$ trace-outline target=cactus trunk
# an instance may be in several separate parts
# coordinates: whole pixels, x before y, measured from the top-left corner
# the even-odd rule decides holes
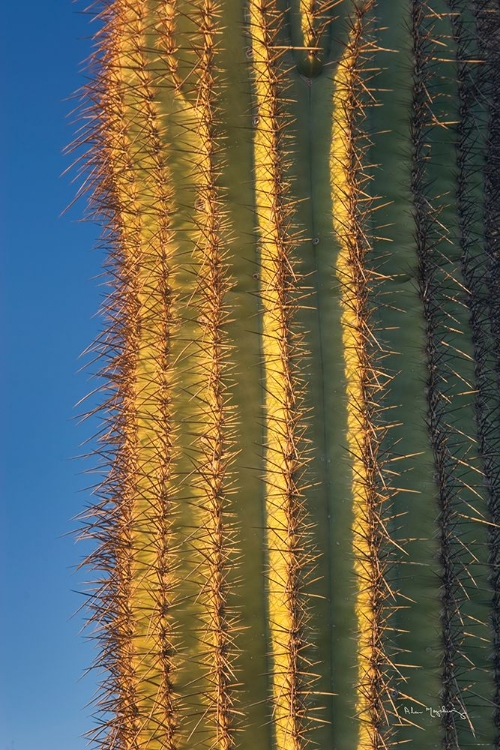
[[[107,0],[100,9],[101,24],[85,99],[86,125],[77,142],[86,144],[91,210],[104,226],[108,294],[103,309],[104,331],[95,344],[104,391],[98,447],[103,475],[94,504],[83,514],[84,532],[95,544],[85,563],[98,573],[89,608],[103,676],[92,740],[108,750],[227,750],[382,749],[408,742],[415,748],[499,747],[500,705],[498,558],[500,514],[499,185],[498,92],[500,9],[493,0],[335,0]]]

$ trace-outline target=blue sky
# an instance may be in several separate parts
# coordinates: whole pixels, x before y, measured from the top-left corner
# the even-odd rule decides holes
[[[99,232],[91,223],[77,223],[84,210],[83,201],[60,219],[59,215],[73,197],[76,189],[68,177],[59,177],[71,160],[61,152],[75,132],[67,117],[73,103],[64,100],[83,83],[80,66],[90,49],[89,37],[93,27],[84,11],[85,0],[75,3],[70,0],[7,2],[2,11],[0,50],[2,112],[0,145],[1,189],[0,202],[2,366],[0,372],[2,407],[0,478],[0,750],[81,750],[88,744],[80,735],[92,725],[91,709],[85,706],[95,690],[95,676],[81,677],[93,656],[93,649],[79,633],[84,617],[75,613],[84,598],[72,591],[83,589],[83,575],[72,572],[84,553],[84,546],[66,535],[76,525],[72,519],[90,497],[84,490],[87,479],[79,473],[90,464],[72,459],[82,451],[80,444],[89,434],[90,426],[77,426],[75,403],[92,388],[88,373],[77,373],[82,361],[77,358],[97,333],[98,321],[94,316],[99,304],[99,286],[92,278],[100,272],[101,252],[92,250]]]

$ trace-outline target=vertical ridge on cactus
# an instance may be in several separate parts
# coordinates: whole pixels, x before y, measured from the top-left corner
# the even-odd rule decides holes
[[[479,34],[476,42],[478,58],[481,62],[476,78],[477,89],[472,90],[465,80],[462,84],[463,97],[471,96],[477,90],[481,93],[482,109],[476,117],[485,142],[483,146],[485,158],[476,168],[484,181],[483,222],[484,240],[478,268],[473,265],[476,292],[471,301],[471,308],[482,324],[482,338],[478,342],[477,367],[482,389],[478,398],[478,418],[488,491],[490,516],[492,523],[488,525],[490,574],[490,585],[492,593],[492,610],[491,615],[493,635],[495,692],[494,691],[496,743],[500,742],[500,642],[499,556],[500,546],[499,531],[500,525],[498,491],[499,469],[497,457],[499,449],[498,438],[499,412],[499,370],[498,285],[500,279],[498,265],[498,227],[500,223],[499,179],[500,147],[500,99],[496,83],[500,66],[498,43],[500,32],[500,10],[497,4],[485,1],[473,3],[473,11]],[[461,59],[462,77],[465,73],[466,62]],[[469,136],[469,131],[465,128],[463,138]]]
[[[476,522],[485,516],[481,508],[485,506],[484,487],[477,483],[476,476],[484,471],[477,449],[477,439],[472,395],[476,392],[469,341],[473,338],[466,302],[463,298],[464,284],[462,273],[464,266],[449,237],[456,230],[455,219],[444,220],[443,216],[450,210],[440,195],[429,191],[439,189],[439,179],[435,171],[429,129],[439,127],[447,131],[453,114],[447,104],[439,101],[434,91],[433,79],[440,67],[453,64],[453,59],[440,60],[436,45],[451,32],[429,6],[414,3],[413,16],[415,53],[412,135],[415,168],[412,179],[417,230],[417,251],[419,259],[419,281],[426,328],[428,373],[428,419],[439,497],[439,519],[442,611],[441,618],[443,654],[442,689],[443,703],[457,712],[467,714],[463,685],[473,693],[481,680],[481,644],[490,640],[482,599],[486,581],[484,525]],[[460,743],[460,730],[452,710],[443,716],[444,746],[451,748]],[[441,154],[446,154],[447,143],[445,134],[441,140]],[[463,203],[456,206],[459,224],[463,214]],[[453,50],[453,37],[448,44]],[[455,200],[455,196],[445,196],[449,200]]]
[[[293,241],[288,227],[293,207],[284,170],[287,123],[279,108],[282,84],[278,56],[272,51],[284,17],[269,3],[251,0],[249,4],[252,56],[256,105],[254,147],[255,199],[260,248],[259,256],[262,314],[262,349],[265,403],[265,518],[268,567],[268,603],[272,676],[273,709],[276,747],[280,750],[298,750],[303,747],[304,687],[308,670],[302,654],[306,646],[303,632],[306,603],[302,589],[301,572],[306,554],[305,521],[300,481],[304,463],[300,444],[303,431],[300,387],[297,382],[297,347],[293,321],[294,298],[301,283],[292,256]]]
[[[352,459],[353,546],[354,572],[357,582],[356,600],[358,671],[356,714],[360,722],[360,734],[357,747],[361,750],[381,746],[381,703],[384,678],[381,668],[384,658],[383,650],[381,601],[387,589],[380,552],[380,544],[383,534],[380,489],[376,486],[383,472],[378,458],[380,433],[375,427],[374,416],[383,373],[377,369],[369,350],[372,334],[367,307],[367,287],[370,280],[365,268],[364,259],[367,249],[369,202],[363,195],[363,185],[367,180],[364,168],[366,150],[359,127],[364,108],[361,97],[363,82],[362,63],[367,16],[373,4],[356,5],[356,15],[346,46],[335,75],[335,84],[330,169],[334,229],[340,245],[336,268],[341,287],[342,329],[348,413],[347,446]]]
[[[498,451],[498,435],[493,426],[499,426],[499,394],[495,377],[494,351],[495,347],[489,322],[488,293],[486,274],[488,266],[486,254],[477,247],[485,215],[483,207],[483,166],[478,157],[485,145],[485,129],[476,127],[477,122],[484,123],[484,115],[476,100],[476,91],[480,91],[486,80],[481,59],[481,52],[477,41],[467,30],[467,25],[473,22],[473,12],[479,9],[449,0],[455,43],[461,117],[457,128],[458,138],[456,146],[458,175],[457,182],[457,203],[462,257],[461,262],[462,274],[467,291],[467,301],[472,331],[477,392],[476,401],[476,417],[480,455],[482,456],[486,495],[491,522],[487,525],[490,572],[493,592],[498,589],[495,579],[497,566],[499,514],[499,472],[495,455]],[[491,614],[493,650],[498,653],[498,623],[496,619],[494,594]],[[498,674],[494,673],[495,689],[495,702],[498,706],[499,690]],[[491,27],[489,34],[495,31],[494,15],[490,14]],[[471,71],[470,59],[477,61]],[[498,707],[494,720],[498,727]]]
[[[100,649],[95,664],[103,673],[92,740],[104,750],[223,750],[388,749],[405,743],[415,748],[497,747],[500,722],[499,550],[500,412],[498,332],[498,90],[500,10],[494,0],[407,0],[403,4],[370,0],[103,0],[97,7],[101,24],[82,111],[84,126],[75,144],[87,147],[85,190],[104,232],[108,294],[103,306],[103,332],[93,347],[102,377],[101,429],[95,446],[103,475],[93,504],[82,513],[83,533],[94,545],[83,564],[95,571],[88,616]]]
[[[207,0],[199,9],[196,19],[202,43],[195,49],[198,57],[196,88],[199,148],[197,163],[198,189],[195,221],[199,228],[199,237],[196,248],[201,255],[198,280],[200,338],[199,342],[202,380],[198,391],[204,417],[203,431],[200,437],[200,452],[196,463],[197,485],[201,493],[200,505],[204,513],[200,520],[202,532],[198,547],[203,560],[201,586],[203,597],[205,632],[201,639],[207,643],[206,669],[210,686],[208,692],[209,710],[215,729],[214,747],[227,750],[235,747],[233,720],[232,676],[232,657],[235,622],[227,609],[228,568],[231,563],[231,533],[227,509],[229,470],[233,454],[232,445],[231,414],[225,394],[228,364],[225,322],[228,316],[225,301],[229,284],[223,234],[225,220],[220,192],[217,187],[218,172],[217,155],[219,148],[216,137],[216,73],[214,69],[219,11],[213,0]]]
[[[173,313],[171,277],[173,242],[171,223],[172,203],[169,173],[161,155],[158,115],[152,97],[152,86],[143,53],[145,26],[145,3],[132,5],[116,3],[112,21],[114,46],[109,59],[109,80],[116,79],[117,90],[111,99],[104,126],[104,136],[110,138],[110,165],[119,171],[118,199],[123,200],[133,194],[132,205],[121,208],[125,251],[129,250],[126,262],[130,269],[134,310],[130,318],[135,340],[134,353],[128,363],[132,405],[125,428],[131,432],[129,464],[121,468],[125,494],[130,504],[124,542],[128,548],[126,590],[118,589],[118,595],[126,598],[126,625],[130,633],[128,651],[130,655],[127,691],[130,695],[125,722],[129,742],[175,747],[176,715],[171,674],[173,669],[171,610],[175,576],[175,560],[171,530],[173,507],[171,481],[172,452],[170,343],[173,332]],[[122,133],[117,144],[112,142],[114,126]],[[120,736],[122,725],[117,721],[115,731]],[[140,157],[139,173],[134,169]],[[122,572],[117,558],[116,571]]]

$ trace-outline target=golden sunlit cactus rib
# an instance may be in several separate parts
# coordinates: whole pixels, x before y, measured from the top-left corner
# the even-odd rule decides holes
[[[292,241],[288,228],[292,204],[286,197],[287,184],[284,175],[283,127],[285,123],[279,98],[281,90],[276,51],[273,47],[274,35],[282,19],[269,0],[250,0],[250,26],[255,103],[254,155],[255,195],[260,251],[259,255],[262,314],[262,347],[265,388],[265,516],[268,569],[268,602],[272,677],[273,721],[276,750],[298,750],[304,747],[306,665],[301,653],[305,647],[303,630],[304,620],[304,593],[301,589],[301,573],[306,557],[305,525],[301,494],[298,482],[304,462],[299,446],[301,435],[301,401],[295,373],[296,350],[291,329],[294,293],[298,284],[291,257]]]
[[[383,409],[381,396],[390,379],[383,371],[378,360],[383,350],[371,325],[368,295],[374,293],[374,276],[366,266],[365,257],[370,248],[367,232],[370,206],[365,190],[367,176],[363,165],[367,147],[359,124],[365,116],[363,98],[368,89],[362,79],[370,45],[367,32],[370,25],[369,15],[375,3],[369,0],[356,5],[348,42],[334,74],[333,115],[330,161],[333,225],[339,248],[335,270],[340,283],[341,319],[347,402],[347,443],[351,461],[353,518],[352,535],[354,570],[356,579],[357,659],[357,685],[356,714],[359,720],[358,750],[372,750],[388,746],[390,731],[387,713],[397,714],[389,693],[387,667],[392,664],[385,650],[383,635],[388,615],[384,599],[396,597],[385,579],[386,562],[381,558],[381,545],[387,538],[387,509],[383,505],[390,499],[391,493],[382,461],[378,454],[384,431],[376,418]]]
[[[158,35],[158,44],[161,48],[162,52],[162,60],[166,66],[169,75],[176,88],[176,93],[180,93],[181,81],[178,71],[178,47],[175,36],[176,28],[176,22],[177,0],[162,0],[158,3],[156,28]]]
[[[343,2],[343,0],[291,0],[289,9],[291,46],[299,70],[302,75],[313,78],[319,75],[323,68],[323,58],[328,51],[329,45],[328,33],[325,33],[331,21],[331,9]]]
[[[170,277],[174,245],[170,225],[170,216],[173,210],[168,171],[162,161],[159,143],[160,125],[153,106],[151,86],[144,56],[146,2],[115,2],[114,33],[110,43],[115,51],[110,78],[116,81],[116,110],[113,115],[128,135],[128,144],[111,139],[110,161],[121,168],[124,160],[137,176],[134,204],[140,226],[133,236],[138,245],[130,247],[131,257],[123,258],[133,275],[137,312],[137,340],[135,362],[129,362],[134,418],[129,427],[134,431],[134,462],[123,469],[127,473],[122,480],[126,498],[130,498],[129,524],[127,528],[130,560],[127,608],[132,641],[130,660],[134,683],[134,736],[123,741],[122,747],[169,748],[176,748],[176,715],[172,681],[174,651],[171,614],[175,585],[175,556],[171,532],[173,504],[170,484],[173,440],[170,398],[169,345],[173,320],[173,294]],[[119,180],[115,185],[119,201],[126,203],[130,198],[130,186]],[[130,244],[126,241],[122,250],[127,253]]]
[[[215,65],[220,19],[220,7],[214,0],[198,0],[194,9],[200,40],[195,48],[199,58],[196,74],[196,111],[199,148],[195,158],[195,168],[198,182],[195,219],[198,229],[195,251],[199,257],[198,300],[201,335],[199,343],[199,366],[203,377],[197,394],[201,401],[204,422],[196,464],[196,484],[201,493],[200,538],[195,542],[203,558],[200,601],[203,607],[204,631],[201,636],[209,686],[206,696],[209,702],[208,714],[213,723],[215,738],[210,747],[219,750],[230,750],[235,747],[231,687],[235,680],[233,670],[235,619],[229,615],[227,605],[229,584],[227,578],[232,561],[232,536],[228,509],[229,467],[234,455],[233,415],[227,403],[228,342],[225,326],[228,315],[225,298],[230,286],[223,233],[227,233],[227,223],[218,185],[220,148],[216,132],[217,122],[216,94],[219,87]]]
[[[315,31],[314,27],[316,4],[316,0],[299,0],[299,8],[301,23],[302,42],[303,46],[308,47],[314,46],[315,40]]]
[[[116,44],[116,14],[106,14],[103,37],[108,42],[103,71],[97,78],[101,88],[97,124],[97,143],[102,152],[93,156],[103,174],[106,188],[100,185],[93,198],[103,212],[108,214],[110,199],[116,208],[111,227],[111,250],[107,264],[113,290],[104,303],[104,311],[108,324],[106,337],[97,340],[91,348],[108,361],[99,374],[105,379],[108,396],[104,406],[108,413],[104,420],[105,429],[100,439],[105,457],[113,450],[107,477],[95,492],[102,501],[81,517],[85,520],[86,535],[99,541],[99,546],[85,559],[84,564],[107,573],[91,602],[91,622],[100,623],[104,648],[95,666],[107,669],[108,675],[102,684],[102,691],[97,704],[114,714],[88,733],[88,737],[99,743],[102,748],[131,747],[137,732],[137,717],[135,709],[137,687],[133,666],[133,634],[130,626],[129,607],[131,581],[130,534],[133,497],[128,479],[136,470],[136,419],[133,374],[136,367],[138,347],[137,327],[138,313],[135,273],[137,253],[141,243],[141,220],[134,173],[128,157],[130,145],[123,124],[122,85],[119,70],[120,54]]]
[[[132,561],[129,553],[132,543],[131,534],[134,498],[129,479],[137,470],[136,408],[133,375],[136,369],[139,343],[137,334],[138,306],[135,272],[141,240],[142,224],[134,172],[127,157],[131,146],[123,127],[122,94],[118,60],[110,59],[107,92],[108,100],[105,106],[107,115],[104,126],[108,154],[110,179],[119,209],[115,220],[119,231],[118,238],[121,254],[116,276],[123,279],[122,302],[127,317],[122,358],[123,373],[121,386],[123,443],[117,456],[119,489],[118,524],[118,536],[114,561],[115,596],[120,603],[116,637],[117,663],[116,675],[122,704],[109,734],[110,746],[115,738],[126,747],[131,747],[138,730],[135,709],[137,686],[133,664],[133,633],[128,615],[132,581]]]

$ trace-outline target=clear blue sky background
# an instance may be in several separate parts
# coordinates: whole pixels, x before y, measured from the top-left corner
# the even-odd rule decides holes
[[[88,479],[78,474],[90,464],[74,460],[91,428],[77,426],[75,404],[92,386],[87,373],[78,373],[80,354],[97,333],[98,321],[92,318],[99,305],[100,289],[92,277],[100,272],[101,252],[91,250],[99,233],[95,225],[77,223],[84,210],[83,202],[59,218],[76,191],[69,178],[59,176],[71,161],[61,153],[75,132],[67,117],[73,103],[64,100],[84,82],[80,66],[90,49],[89,36],[95,26],[83,12],[87,2],[67,0],[7,0],[2,7],[0,50],[1,117],[0,122],[1,361],[0,374],[2,400],[0,462],[0,750],[83,750],[87,743],[80,735],[92,726],[91,709],[85,706],[95,690],[96,676],[81,677],[93,657],[93,648],[79,633],[84,617],[75,613],[84,598],[71,590],[83,590],[83,575],[72,572],[86,548],[65,535],[76,525],[72,519],[90,498],[83,490]]]

